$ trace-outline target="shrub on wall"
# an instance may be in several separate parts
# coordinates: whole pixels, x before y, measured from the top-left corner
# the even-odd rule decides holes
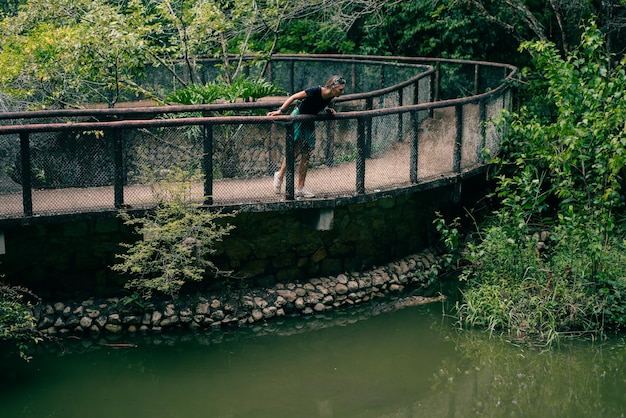
[[[30,344],[38,342],[41,340],[36,331],[36,324],[32,309],[32,304],[38,302],[38,298],[26,288],[21,287],[4,285],[0,282],[0,346],[8,345],[9,350],[1,350],[6,353],[16,350],[22,358],[29,360],[26,354],[26,350]]]
[[[211,261],[210,255],[215,253],[215,243],[222,240],[234,228],[229,223],[223,224],[219,220],[230,215],[206,210],[190,198],[192,180],[188,174],[177,169],[154,183],[152,189],[158,203],[154,209],[143,216],[135,217],[126,212],[120,213],[126,224],[133,227],[135,232],[143,238],[132,244],[122,243],[127,249],[127,253],[115,255],[123,261],[112,266],[112,270],[130,274],[132,278],[125,284],[126,288],[146,299],[151,299],[155,292],[175,298],[185,283],[201,281],[211,272],[215,277],[227,276],[228,272],[222,271]]]

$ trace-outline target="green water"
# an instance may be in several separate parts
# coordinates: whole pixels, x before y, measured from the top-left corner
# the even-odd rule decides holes
[[[105,418],[282,417],[624,417],[626,413],[626,345],[622,338],[604,342],[571,344],[548,352],[517,347],[476,332],[457,332],[443,317],[440,303],[378,314],[368,308],[303,319],[289,319],[257,328],[120,340],[115,343],[135,342],[137,348],[113,348],[99,345],[97,341],[68,341],[39,349],[30,363],[16,362],[1,365],[2,381],[0,385],[0,418],[24,417]]]

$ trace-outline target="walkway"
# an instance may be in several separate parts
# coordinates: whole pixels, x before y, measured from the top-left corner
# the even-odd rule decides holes
[[[419,139],[419,165],[418,172],[420,182],[436,179],[452,173],[452,159],[455,135],[454,108],[443,108],[435,111],[433,118],[425,120],[422,124]],[[33,190],[33,211],[35,215],[53,215],[86,212],[111,211],[114,198],[112,186],[82,189],[73,188],[42,190]],[[389,190],[411,185],[409,175],[410,153],[408,141],[397,142],[383,153],[366,160],[366,177],[365,181],[366,193]],[[267,176],[256,178],[215,180],[213,186],[213,194],[214,204],[218,206],[248,204],[264,204],[285,201],[284,195],[275,195],[272,185],[272,177]],[[305,186],[316,194],[316,199],[325,199],[355,195],[356,169],[354,161],[331,167],[310,168]],[[150,187],[143,185],[125,186],[124,193],[124,202],[131,207],[140,208],[150,206],[154,200]],[[4,195],[0,201],[0,219],[22,217],[22,198],[21,191]],[[202,184],[195,184],[192,191],[194,199],[202,200],[203,188]]]

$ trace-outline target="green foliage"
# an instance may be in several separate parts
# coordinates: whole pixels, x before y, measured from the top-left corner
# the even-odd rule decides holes
[[[30,345],[41,341],[41,337],[37,334],[36,327],[36,323],[32,309],[33,304],[38,302],[39,300],[34,294],[27,289],[21,287],[9,286],[0,283],[0,342],[3,345],[7,344],[16,349],[21,357],[27,360],[29,359],[26,352]]]
[[[112,270],[131,274],[134,277],[125,284],[126,288],[137,293],[146,299],[152,298],[155,292],[175,298],[185,283],[202,281],[209,273],[218,278],[229,273],[221,271],[208,257],[216,252],[215,244],[223,239],[235,227],[221,221],[230,215],[212,212],[202,208],[191,200],[191,177],[182,171],[175,171],[154,182],[153,187],[153,195],[158,201],[156,208],[142,217],[132,217],[126,212],[120,213],[126,224],[133,227],[135,232],[143,238],[133,244],[121,243],[127,249],[127,253],[116,255],[123,261],[112,266]]]
[[[316,54],[339,53],[351,53],[354,49],[354,42],[346,38],[347,34],[342,28],[331,23],[309,18],[300,19],[294,20],[284,25],[282,34],[277,44],[277,50],[282,53],[311,53]]]
[[[438,1],[394,2],[385,8],[384,13],[368,16],[349,33],[349,39],[353,40],[357,52],[365,54],[411,56],[424,56],[465,59],[483,59],[488,56],[498,38],[497,31],[492,25],[480,24],[483,20],[472,8],[460,7],[458,0]]]
[[[439,212],[436,213],[436,218],[433,222],[446,248],[449,252],[441,257],[443,264],[442,268],[445,270],[456,270],[461,258],[460,249],[461,251],[461,229],[460,218],[455,218],[448,224],[445,220],[444,216]]]
[[[285,91],[278,86],[265,80],[252,78],[239,77],[230,82],[217,81],[201,85],[193,84],[184,89],[173,92],[166,99],[167,102],[171,102],[189,105],[196,104],[209,104],[214,102],[219,99],[223,99],[231,103],[235,103],[238,99],[251,100],[255,101],[260,98],[275,95],[284,95]]]
[[[202,85],[192,84],[185,88],[169,94],[164,101],[167,103],[176,103],[188,105],[203,104],[211,104],[220,98],[222,94],[220,87],[214,83],[207,83],[209,84]]]
[[[626,261],[625,224],[617,219],[624,211],[624,178],[626,158],[626,81],[625,62],[612,66],[610,56],[604,52],[602,36],[592,21],[584,33],[580,46],[565,59],[561,58],[555,47],[543,41],[523,44],[532,52],[538,73],[530,82],[536,101],[527,104],[516,114],[508,115],[508,136],[503,146],[505,154],[499,161],[503,167],[496,194],[500,203],[491,226],[484,227],[478,244],[468,245],[464,254],[470,266],[462,277],[470,282],[459,311],[461,324],[508,332],[514,338],[524,338],[549,344],[570,333],[603,333],[624,329],[626,324],[626,283],[623,267]],[[549,242],[533,238],[535,232],[547,230],[551,232]]]
[[[129,1],[125,7],[94,0],[70,0],[38,1],[30,0],[17,15],[6,18],[0,23],[0,34],[3,39],[3,47],[0,51],[0,87],[4,91],[31,103],[30,107],[37,107],[78,105],[87,102],[105,102],[111,107],[125,94],[133,95],[145,92],[135,83],[145,66],[145,37],[155,28],[143,19],[143,10],[138,1]]]

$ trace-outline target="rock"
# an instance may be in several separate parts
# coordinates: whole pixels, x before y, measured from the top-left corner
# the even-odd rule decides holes
[[[217,310],[211,314],[211,319],[213,319],[215,321],[220,321],[224,319],[225,315],[223,311],[219,310]]]
[[[252,322],[256,322],[261,320],[263,319],[263,315],[262,311],[258,309],[254,309],[251,314],[251,318]]]
[[[153,311],[151,318],[151,322],[150,323],[155,326],[159,324],[163,316],[161,312],[159,311]]]
[[[310,305],[316,304],[322,300],[323,296],[322,294],[314,292],[311,292],[306,299],[306,303]]]
[[[135,315],[131,315],[123,318],[123,323],[126,325],[139,325],[140,323],[141,322],[139,317]]]
[[[347,284],[348,280],[348,277],[344,274],[339,274],[336,279],[339,284]]]
[[[340,283],[335,286],[335,291],[337,295],[342,295],[347,294],[349,289],[348,288],[345,284]]]
[[[280,296],[279,295],[276,299],[275,303],[274,301],[274,306],[279,307],[280,307],[284,306],[287,302],[287,301],[284,297]]]
[[[280,297],[283,297],[288,303],[292,303],[296,300],[297,296],[295,292],[291,290],[278,290],[277,292]]]
[[[121,325],[113,324],[106,324],[104,327],[105,330],[113,334],[119,334],[121,331],[122,333],[122,327]]]
[[[196,314],[202,315],[206,315],[209,311],[209,306],[208,302],[201,302],[203,303],[199,303],[196,307]]]
[[[91,326],[93,322],[93,321],[91,318],[87,317],[82,317],[79,322],[79,325],[84,329],[89,329]]]
[[[110,314],[108,317],[108,323],[116,325],[122,324],[121,323],[120,315],[116,313],[114,314]]]
[[[176,314],[176,310],[174,305],[172,304],[167,304],[166,307],[164,314],[165,317],[170,317]]]
[[[39,322],[37,328],[38,330],[42,330],[46,329],[50,327],[54,324],[54,322],[50,317],[46,316],[44,316]]]
[[[296,299],[295,304],[296,309],[300,310],[304,309],[304,308],[306,305],[303,298],[301,297],[300,297]]]
[[[276,314],[277,308],[273,306],[265,308],[262,310],[263,318],[268,319],[274,317]]]
[[[259,297],[255,297],[254,300],[255,305],[260,308],[262,309],[266,307],[267,307],[268,303],[263,299]]]
[[[100,315],[100,311],[96,309],[86,309],[86,312],[88,316],[92,319],[95,319],[99,317]]]

